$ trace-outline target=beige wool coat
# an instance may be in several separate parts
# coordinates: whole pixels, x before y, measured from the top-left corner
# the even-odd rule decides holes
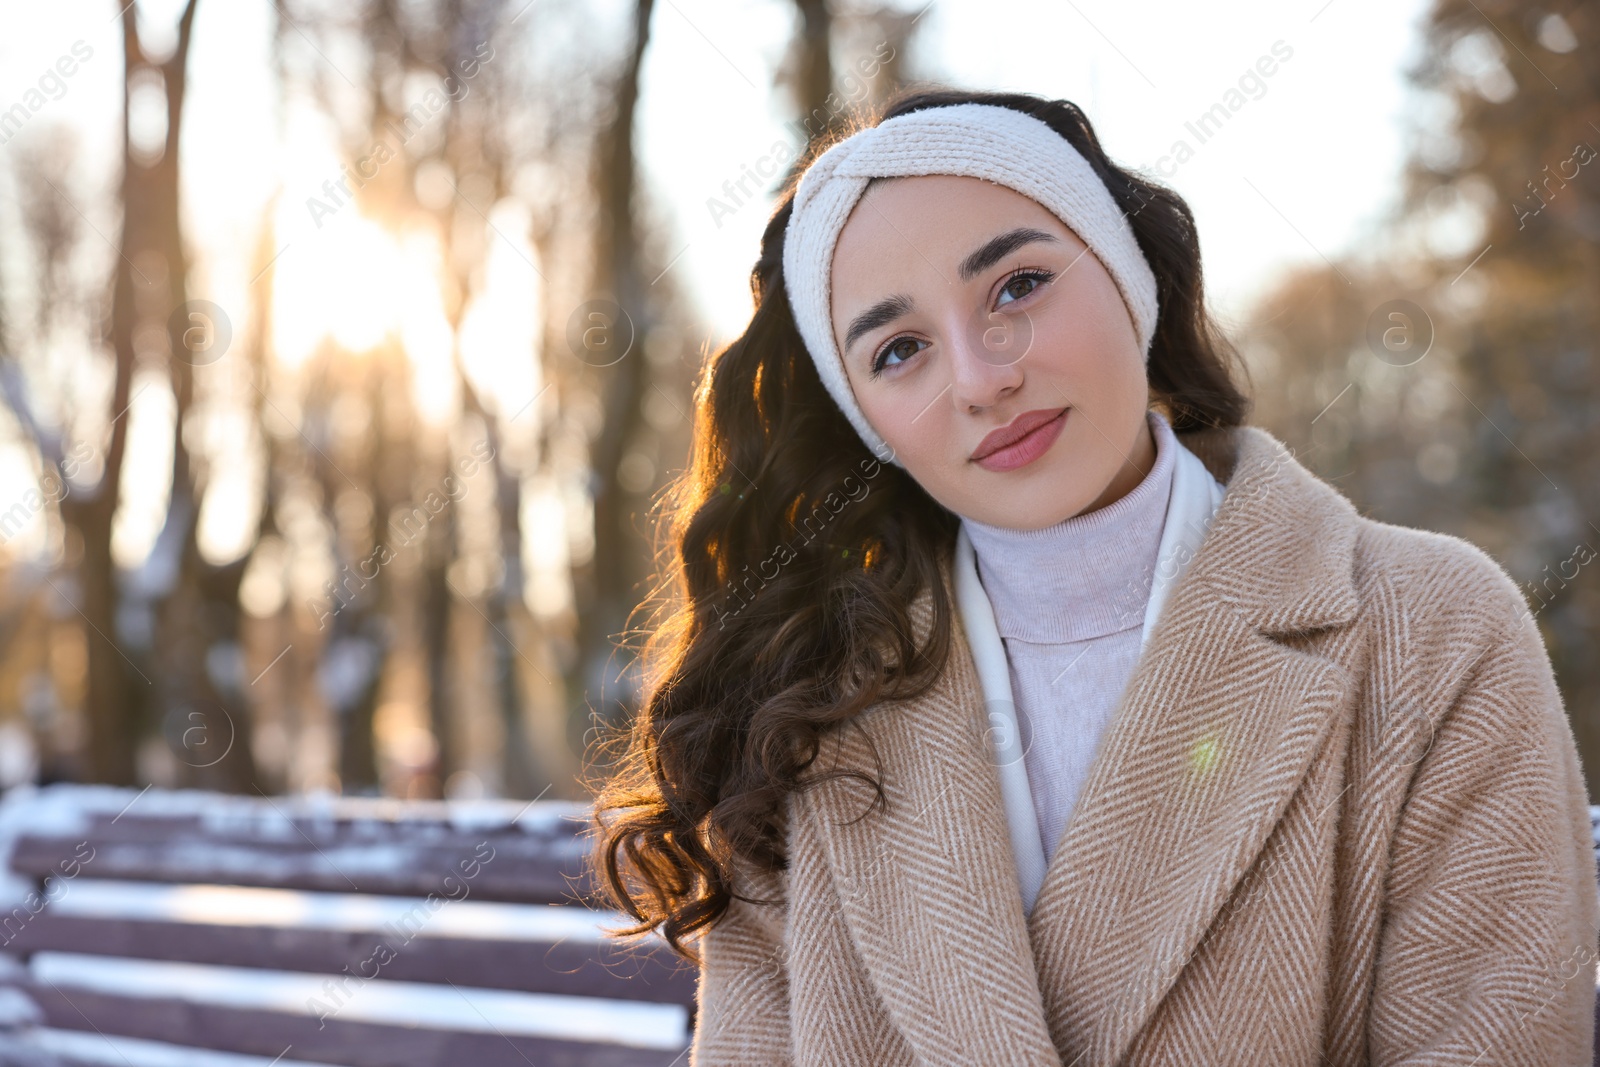
[[[704,934],[691,1067],[722,1065],[1175,1065],[1569,1065],[1590,1064],[1600,912],[1583,774],[1545,650],[1516,586],[1488,556],[1460,539],[1369,521],[1264,430],[1245,428],[1182,437],[1226,488],[1209,532],[1173,590],[1112,719],[1031,914],[1024,915],[977,674],[957,616],[953,654],[935,690],[915,700],[875,705],[830,739],[814,772],[853,766],[882,781],[888,808],[872,809],[869,786],[839,778],[792,795],[785,810],[788,870],[768,874],[740,868],[736,890],[778,905],[739,901]],[[914,614],[924,633],[931,617],[925,593]]]

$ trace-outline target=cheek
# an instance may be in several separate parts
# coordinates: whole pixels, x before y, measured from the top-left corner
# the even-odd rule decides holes
[[[1145,369],[1135,336],[1125,314],[1113,315],[1096,302],[1089,315],[1063,304],[1034,317],[1034,336],[1029,355],[1037,368],[1048,373],[1080,396],[1114,397],[1133,391],[1142,395],[1145,388]]]
[[[885,387],[857,389],[857,398],[869,422],[890,444],[903,461],[910,463],[918,456],[937,454],[942,456],[951,438],[954,413],[945,381],[932,374],[919,373],[913,382],[890,383]]]

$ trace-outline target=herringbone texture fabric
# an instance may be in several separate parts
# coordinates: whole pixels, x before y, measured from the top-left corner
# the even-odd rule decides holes
[[[1577,1065],[1590,1063],[1600,911],[1582,771],[1545,651],[1512,581],[1481,551],[1457,539],[1367,521],[1262,430],[1193,434],[1184,440],[1228,488],[1209,535],[1173,593],[1105,736],[1031,914],[1024,917],[976,673],[961,630],[940,685],[919,700],[875,706],[831,738],[816,771],[849,766],[883,782],[886,808],[855,778],[822,782],[789,800],[788,871],[740,874],[746,895],[781,898],[775,908],[738,903],[706,936],[692,1067],[727,1064],[862,1065]],[[919,630],[931,623],[926,599],[916,607]]]

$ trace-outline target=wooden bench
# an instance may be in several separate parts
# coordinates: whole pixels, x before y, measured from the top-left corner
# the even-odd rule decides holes
[[[311,1063],[370,1067],[659,1067],[688,1062],[696,973],[656,939],[629,951],[599,934],[625,917],[591,909],[581,864],[583,805],[284,799],[59,785],[9,794],[0,805],[0,845],[7,853],[9,911],[0,912],[0,1063],[76,1067],[289,1067]]]

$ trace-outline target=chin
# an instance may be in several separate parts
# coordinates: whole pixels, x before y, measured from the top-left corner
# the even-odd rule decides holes
[[[1053,526],[1075,513],[1068,507],[1042,507],[1043,501],[1033,500],[1025,507],[994,507],[996,494],[990,493],[980,499],[990,506],[960,512],[990,526],[1002,526],[1008,530],[1042,530],[1047,526]],[[1029,492],[1029,498],[1036,498],[1041,494]]]
[[[989,525],[1018,530],[1036,530],[1055,525],[1081,512],[1092,498],[1077,484],[1042,481],[1023,487],[1014,486],[1001,489],[991,486],[966,495],[967,508],[951,507],[958,513]]]

